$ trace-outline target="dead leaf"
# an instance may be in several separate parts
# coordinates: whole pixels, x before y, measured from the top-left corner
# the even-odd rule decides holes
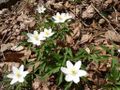
[[[66,35],[66,42],[69,44],[74,44],[74,40],[70,35]]]
[[[6,43],[8,44],[3,44],[2,43],[0,52],[3,52],[10,49],[11,48],[13,44],[11,43]]]
[[[77,22],[78,23],[74,23],[70,26],[72,27],[72,31],[71,36],[75,39],[79,37],[80,37],[80,30],[82,26],[82,24]]]
[[[20,51],[24,49],[24,48],[25,47],[16,45],[10,48],[12,49],[10,50],[15,51]]]
[[[90,54],[90,50],[87,46],[85,49],[88,54]]]
[[[88,42],[92,36],[92,34],[87,34],[83,35],[80,41],[80,45],[81,44]]]
[[[110,31],[110,30],[105,33],[106,38],[116,42],[120,42],[120,34],[113,31]]]
[[[91,6],[88,6],[86,10],[82,13],[82,18],[92,18],[94,16],[95,12],[94,8],[90,5]]]
[[[2,68],[2,70],[4,66],[7,66],[7,70],[5,71],[12,71],[12,66],[19,67],[20,63],[14,62],[1,62],[0,64],[0,68]],[[3,71],[4,71],[4,70],[3,69]]]
[[[47,82],[40,81],[40,79],[39,78],[35,78],[33,83],[32,86],[33,90],[49,90],[47,83]]]
[[[25,56],[21,57],[21,60],[29,59],[30,56],[32,52],[30,51],[32,50],[24,50],[19,53],[21,53],[25,54],[23,55]]]

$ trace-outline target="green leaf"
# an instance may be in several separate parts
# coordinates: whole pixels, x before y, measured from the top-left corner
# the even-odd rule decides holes
[[[69,88],[71,87],[72,83],[71,81],[68,85],[67,84],[64,90],[71,90]]]
[[[63,73],[61,71],[59,78],[58,86],[62,83],[63,79]]]

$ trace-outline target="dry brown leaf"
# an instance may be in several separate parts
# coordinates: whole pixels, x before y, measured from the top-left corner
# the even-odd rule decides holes
[[[0,52],[3,52],[10,49],[11,48],[13,44],[11,43],[6,43],[8,44],[3,44],[2,43]]]
[[[110,31],[110,30],[105,33],[106,38],[116,42],[120,42],[120,34],[113,31]]]
[[[91,6],[88,6],[86,10],[82,13],[82,18],[92,18],[94,16],[95,12],[94,8],[90,5]]]
[[[66,42],[69,44],[74,44],[74,40],[70,35],[66,35]]]
[[[12,49],[10,50],[15,51],[20,51],[24,49],[24,48],[25,47],[16,45],[10,48]]]
[[[0,64],[0,68],[4,68],[2,67],[7,66],[7,70],[5,71],[11,71],[12,69],[11,70],[12,66],[19,67],[20,63],[14,62],[1,62]]]
[[[80,41],[80,45],[81,44],[88,42],[92,36],[92,34],[87,34],[83,35]]]
[[[71,25],[73,27],[71,35],[74,39],[78,38],[80,35],[80,30],[82,26],[82,24],[80,23],[75,23]]]
[[[33,83],[32,86],[33,90],[49,90],[47,83],[47,82],[40,81],[39,78],[36,78]]]
[[[53,3],[54,7],[55,8],[59,9],[63,7],[63,2],[59,2],[57,3]]]
[[[21,60],[29,59],[29,58],[31,54],[31,50],[24,50],[19,53],[24,53],[24,55],[25,56],[21,57]]]
[[[112,0],[106,0],[105,3],[105,5],[108,5],[112,3],[114,1]]]
[[[91,51],[90,50],[87,46],[85,49],[88,54],[90,54]]]

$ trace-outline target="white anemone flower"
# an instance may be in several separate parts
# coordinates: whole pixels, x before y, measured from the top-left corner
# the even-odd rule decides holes
[[[13,66],[12,69],[12,73],[7,75],[7,77],[12,79],[12,81],[10,83],[11,85],[17,82],[18,82],[22,83],[24,80],[24,79],[29,72],[28,71],[24,71],[24,65],[21,65],[18,70],[18,68],[17,67]]]
[[[80,70],[81,65],[81,61],[76,62],[74,66],[70,61],[67,61],[66,64],[67,68],[63,67],[61,67],[61,70],[65,75],[66,73],[65,80],[68,82],[72,81],[77,84],[80,80],[79,76],[80,77],[88,75],[86,74],[88,73],[84,70]]]
[[[26,41],[33,43],[35,45],[39,45],[37,46],[41,45],[42,42],[40,41],[44,40],[45,40],[45,39],[44,35],[40,33],[40,34],[36,31],[34,31],[33,34],[29,33],[27,33],[27,36],[30,38]]]
[[[45,12],[46,8],[42,5],[43,6],[38,5],[36,10],[37,10],[39,14],[40,12],[40,14]]]
[[[56,14],[56,15],[53,16],[52,18],[53,18],[55,23],[63,23],[67,20],[73,17],[71,16],[67,13],[61,13],[61,15],[58,11]]]
[[[54,31],[53,33],[51,27],[50,29],[46,29],[45,27],[44,32],[41,32],[41,34],[43,34],[45,38],[47,38],[51,37],[54,33]]]
[[[66,19],[71,19],[73,17],[68,13],[66,13]]]
[[[118,49],[119,54],[120,53],[120,49]]]

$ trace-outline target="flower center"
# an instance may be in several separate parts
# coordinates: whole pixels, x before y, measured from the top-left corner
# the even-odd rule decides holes
[[[34,35],[34,37],[37,41],[39,39],[38,36],[39,35]]]
[[[70,72],[71,75],[74,76],[77,74],[77,71],[73,68]]]
[[[57,17],[60,21],[62,18],[61,16],[57,16]]]
[[[49,35],[49,32],[44,33],[47,35]]]
[[[22,77],[21,76],[20,72],[16,72],[16,77],[18,78]]]

